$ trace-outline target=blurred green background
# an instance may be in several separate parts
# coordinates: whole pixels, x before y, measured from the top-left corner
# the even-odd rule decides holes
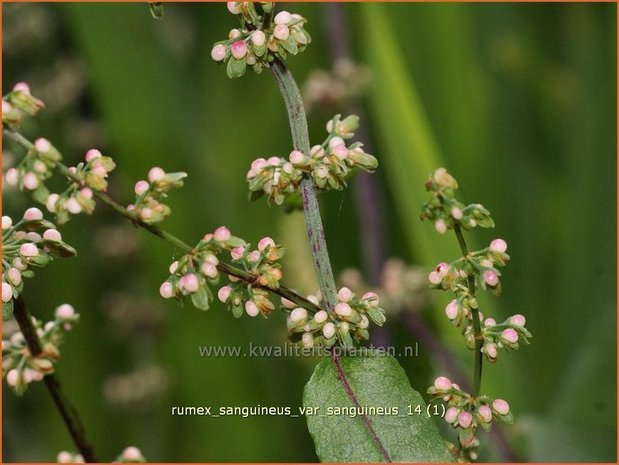
[[[508,399],[517,418],[514,425],[503,429],[519,459],[535,461],[616,461],[616,4],[347,4],[340,7],[349,26],[353,59],[368,66],[373,80],[359,103],[366,111],[368,140],[379,161],[380,210],[386,215],[386,255],[431,268],[439,260],[456,258],[455,237],[437,235],[431,226],[417,220],[429,171],[443,165],[459,180],[463,202],[481,202],[493,212],[497,228],[468,235],[473,245],[482,246],[495,237],[506,238],[512,260],[503,273],[504,296],[482,301],[497,320],[521,311],[534,335],[533,345],[503,356],[496,366],[486,366],[483,385],[489,395]],[[94,145],[116,160],[118,167],[111,177],[111,195],[130,204],[133,184],[153,166],[190,173],[185,187],[170,196],[173,214],[163,226],[191,244],[222,223],[252,243],[269,234],[289,249],[284,282],[312,292],[302,214],[287,215],[263,201],[248,204],[245,177],[250,161],[259,156],[286,156],[292,148],[285,110],[269,72],[232,81],[210,58],[210,47],[238,23],[221,4],[168,4],[163,20],[152,19],[145,4],[3,4],[3,94],[25,79],[48,108],[22,129],[29,138],[48,137],[72,164]],[[66,341],[57,374],[80,412],[101,459],[112,460],[126,445],[138,445],[150,461],[316,461],[304,418],[265,417],[235,418],[171,417],[171,406],[300,405],[302,390],[317,360],[292,358],[200,358],[197,345],[283,344],[286,319],[278,313],[269,320],[235,319],[217,303],[206,313],[159,299],[157,290],[176,251],[147,233],[134,230],[103,205],[91,217],[78,216],[61,229],[66,241],[78,249],[79,257],[51,264],[27,282],[25,297],[35,315],[48,319],[57,305],[70,301],[83,317]],[[4,461],[52,461],[61,449],[74,449],[43,385],[33,385],[22,399],[3,389]],[[336,274],[349,266],[363,267],[362,240],[366,232],[351,189],[321,197],[328,241]],[[285,8],[307,16],[314,41],[305,53],[287,61],[300,83],[316,68],[332,69],[326,26],[333,12],[320,4],[289,4]],[[470,373],[472,356],[442,316],[447,295],[432,294],[432,303],[421,316],[454,353],[463,369]],[[422,344],[419,358],[401,360],[415,389],[423,391],[440,370]],[[23,194],[4,189],[4,214],[19,215],[30,202]],[[396,347],[415,342],[394,315],[386,327]],[[309,116],[312,141],[323,142],[327,111],[315,110]],[[3,162],[5,169],[24,153],[5,141]],[[497,460],[493,448],[486,446],[481,460]]]

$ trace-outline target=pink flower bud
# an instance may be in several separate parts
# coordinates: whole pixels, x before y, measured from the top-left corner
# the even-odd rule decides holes
[[[436,231],[440,234],[444,234],[447,230],[447,225],[444,220],[440,220],[440,219],[436,221],[434,226],[435,226]]]
[[[240,260],[243,256],[245,252],[245,247],[239,246],[233,248],[230,253],[233,260]]]
[[[195,274],[191,273],[182,277],[179,282],[179,286],[184,290],[189,293],[194,293],[198,291],[200,287],[200,283],[198,278]]]
[[[245,57],[247,53],[247,45],[243,40],[239,40],[234,42],[231,46],[231,53],[233,57],[240,60],[241,59]]]
[[[323,179],[327,177],[328,177],[329,172],[327,167],[323,165],[319,165],[315,170],[315,173],[317,177]]]
[[[11,111],[12,109],[12,107],[8,101],[2,100],[2,113],[5,114]]]
[[[463,214],[462,210],[458,207],[453,207],[450,212],[452,217],[457,220],[461,220],[463,216]]]
[[[438,272],[434,271],[432,271],[428,276],[429,282],[434,285],[437,285],[441,283],[442,281],[442,277]]]
[[[445,421],[451,424],[455,423],[459,413],[459,410],[455,407],[449,407],[446,411],[444,417]]]
[[[280,25],[276,25],[274,29],[273,34],[277,39],[284,41],[288,39],[289,35],[289,27],[283,24],[278,24]]]
[[[222,44],[217,44],[212,48],[211,53],[211,57],[213,60],[218,62],[224,60],[226,53],[226,49],[224,45]]]
[[[8,279],[13,286],[18,286],[22,283],[22,278],[21,271],[15,267],[10,267],[7,273],[8,277]]]
[[[94,175],[100,178],[104,178],[106,177],[108,172],[106,167],[101,163],[99,161],[95,161],[92,166],[92,170],[91,170]]]
[[[260,260],[261,256],[261,255],[260,251],[256,250],[248,254],[248,260],[252,263],[256,263]]]
[[[216,267],[216,266],[209,262],[204,262],[201,267],[201,272],[206,276],[213,279],[217,277],[218,275],[218,271]]]
[[[227,8],[229,12],[233,14],[237,14],[241,13],[241,9],[237,2],[227,2]]]
[[[524,327],[526,323],[526,319],[524,315],[520,314],[517,314],[509,318],[510,323],[515,326]]]
[[[501,399],[497,399],[492,402],[492,406],[495,411],[501,415],[506,415],[509,413],[510,409],[509,405],[505,400]]]
[[[219,289],[218,294],[218,299],[223,303],[227,303],[228,300],[232,291],[232,287],[228,286],[224,286]]]
[[[39,185],[39,180],[35,173],[31,172],[28,172],[24,175],[23,180],[23,186],[28,190],[35,190]]]
[[[256,30],[252,32],[251,37],[252,43],[257,46],[260,47],[264,45],[266,41],[266,37],[263,31],[259,30]]]
[[[122,453],[122,459],[127,462],[137,462],[142,461],[144,460],[142,456],[141,451],[137,448],[132,446],[124,449]]]
[[[135,184],[134,190],[135,194],[139,196],[146,192],[149,188],[149,184],[147,181],[141,180]]]
[[[262,169],[268,165],[268,162],[263,158],[259,158],[255,160],[254,160],[251,165],[251,170],[258,174],[262,171]]]
[[[298,307],[293,310],[290,314],[290,321],[293,322],[297,322],[303,320],[307,318],[307,310],[301,307]]]
[[[497,273],[496,273],[492,271],[485,271],[483,274],[483,278],[486,283],[487,284],[492,287],[496,286],[498,284],[499,280]]]
[[[512,343],[516,343],[518,340],[518,336],[517,332],[513,329],[512,328],[508,328],[504,330],[503,330],[501,334],[501,337],[506,341]]]
[[[46,153],[50,150],[52,146],[50,142],[47,139],[43,138],[38,138],[34,143],[35,148],[38,152],[42,153]]]
[[[330,149],[334,149],[336,146],[343,145],[345,144],[343,139],[341,137],[337,136],[333,137],[329,140],[329,147]]]
[[[471,413],[466,411],[462,411],[458,416],[458,423],[461,427],[465,429],[469,427],[471,425],[473,418]]]
[[[479,416],[482,420],[483,422],[487,423],[491,422],[492,418],[492,412],[489,406],[485,405],[481,405],[477,410],[477,412]]]
[[[492,318],[487,318],[484,322],[484,326],[487,327],[491,327],[496,325],[496,321]],[[481,316],[480,319],[481,321]]]
[[[260,312],[259,308],[257,306],[253,301],[249,300],[249,301],[245,302],[245,310],[248,315],[252,317],[253,317],[257,316]]]
[[[289,300],[282,297],[281,300],[281,304],[286,308],[290,309],[294,309],[297,305],[293,302]]]
[[[63,239],[62,238],[61,234],[58,230],[54,229],[47,229],[43,234],[43,239],[50,241],[59,242]]]
[[[447,316],[450,320],[454,320],[458,315],[459,311],[459,307],[456,300],[454,299],[447,306],[446,305],[445,312]]]
[[[26,210],[23,216],[24,220],[29,221],[33,221],[42,220],[43,218],[43,213],[37,208],[33,207]]]
[[[331,338],[335,335],[336,329],[334,323],[330,322],[328,322],[323,326],[322,331],[323,334],[326,339],[330,339]]]
[[[304,347],[308,349],[313,347],[314,345],[314,341],[313,334],[310,332],[305,332],[302,337],[302,343]]]
[[[63,304],[56,308],[55,313],[55,317],[60,320],[67,320],[71,319],[75,316],[75,312],[74,307],[69,304]]]
[[[437,377],[434,382],[434,387],[439,391],[446,391],[452,388],[452,383],[449,378],[441,376],[442,377]]]
[[[498,355],[497,345],[490,343],[485,345],[484,345],[483,349],[490,359],[496,359]]]
[[[299,164],[303,162],[305,158],[305,157],[302,152],[298,151],[299,150],[295,150],[290,153],[289,157],[289,161],[294,164]]]
[[[274,247],[275,243],[272,238],[268,237],[263,237],[258,243],[258,250],[263,251],[268,247]]]
[[[212,265],[217,266],[219,263],[218,257],[213,254],[207,254],[204,258],[205,261],[212,264]]]
[[[154,167],[149,170],[148,175],[148,180],[152,183],[162,180],[165,176],[165,171],[159,167]]]
[[[169,282],[165,281],[160,287],[159,291],[161,296],[165,299],[169,299],[173,297],[175,293],[173,285]]]
[[[325,151],[321,145],[316,145],[311,147],[310,151],[310,155],[314,158],[321,158],[325,155]]]
[[[338,295],[338,299],[342,302],[348,302],[351,298],[353,294],[351,290],[347,287],[343,287],[339,290]]]
[[[321,310],[314,315],[314,321],[319,324],[324,322],[328,319],[328,315],[326,311],[322,310]]]
[[[214,231],[213,236],[215,240],[220,242],[224,242],[228,241],[231,237],[231,233],[228,228],[224,227],[226,226],[221,226]]]
[[[362,300],[366,301],[373,307],[378,307],[379,303],[379,299],[378,295],[374,292],[367,292],[362,296]]]
[[[89,162],[97,158],[103,157],[100,151],[96,149],[91,149],[86,152],[85,157],[85,161]]]
[[[71,197],[67,200],[66,205],[66,207],[69,212],[75,215],[79,214],[82,210],[82,207],[78,201],[75,197]]]
[[[507,243],[503,239],[497,238],[499,239],[495,239],[491,242],[489,247],[490,251],[497,253],[505,253],[507,249]]]
[[[333,148],[333,154],[335,154],[338,159],[342,160],[346,159],[348,155],[348,150],[344,143]]]
[[[9,229],[12,225],[12,218],[8,216],[2,216],[2,230],[4,230]]]
[[[7,283],[3,281],[2,284],[2,302],[5,303],[9,302],[13,297],[13,291],[11,286]]]
[[[341,316],[347,317],[351,315],[352,315],[352,308],[346,303],[341,302],[335,305],[335,313]]]
[[[5,179],[7,184],[11,186],[15,186],[18,184],[19,178],[19,174],[18,170],[14,168],[9,168],[11,169],[8,169],[5,175]]]
[[[80,196],[86,199],[92,199],[93,195],[93,190],[87,187],[83,187],[79,192]]]
[[[145,207],[141,209],[140,208],[139,215],[143,220],[147,220],[151,219],[153,215],[153,211],[151,208]]]
[[[440,262],[435,269],[440,275],[441,277],[445,277],[448,273],[450,268],[449,264],[445,262]]]
[[[37,247],[35,244],[31,243],[25,243],[20,246],[19,252],[22,256],[27,257],[33,257],[37,256],[39,252]]]
[[[20,374],[18,370],[16,369],[12,369],[7,373],[6,378],[6,380],[8,385],[13,387],[17,386],[20,380]]]
[[[30,94],[30,88],[28,84],[24,82],[19,82],[14,85],[13,90],[15,92],[22,92],[28,94]]]

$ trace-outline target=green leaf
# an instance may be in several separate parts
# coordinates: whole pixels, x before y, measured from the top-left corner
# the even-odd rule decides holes
[[[8,302],[3,302],[2,309],[2,319],[3,321],[7,321],[11,319],[13,314],[13,301],[12,299]]]
[[[360,406],[382,408],[386,414],[367,415],[378,439],[393,462],[451,462],[452,457],[438,431],[433,419],[425,415],[426,406],[420,394],[412,389],[404,371],[393,357],[381,355],[355,357],[347,356],[340,358],[341,366]],[[304,391],[303,404],[305,408],[320,409],[313,412],[306,411],[309,431],[314,440],[318,457],[323,462],[381,462],[385,460],[361,416],[354,416],[333,409],[355,407],[338,376],[333,361],[325,357],[317,366]],[[407,415],[410,407],[412,412],[418,404],[424,414]]]
[[[191,299],[194,306],[199,309],[204,310],[208,310],[210,305],[209,304],[209,297],[208,292],[206,287],[202,286],[199,291],[191,295]]]

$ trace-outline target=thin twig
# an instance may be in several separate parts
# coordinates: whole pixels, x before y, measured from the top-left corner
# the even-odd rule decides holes
[[[69,399],[64,393],[56,376],[52,373],[45,376],[44,379],[45,385],[53,400],[77,448],[85,461],[93,463],[97,462],[93,447],[87,439],[84,426],[75,407],[71,403]],[[43,352],[41,342],[38,336],[28,309],[22,297],[21,296],[14,300],[14,315],[32,357],[37,357]]]

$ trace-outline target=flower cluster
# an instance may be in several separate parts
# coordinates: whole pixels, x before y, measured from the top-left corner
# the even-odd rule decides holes
[[[44,108],[44,103],[40,100],[32,96],[28,84],[21,82],[15,85],[12,91],[2,98],[2,125],[16,130],[21,124],[24,113],[25,114],[33,116],[39,111]]]
[[[301,342],[305,348],[310,348],[319,346],[332,347],[337,341],[343,348],[352,348],[356,342],[369,339],[369,333],[368,328],[371,320],[381,327],[386,320],[384,310],[379,307],[379,297],[373,292],[367,292],[360,298],[356,298],[354,293],[348,287],[343,287],[338,292],[338,302],[331,313],[322,309],[311,316],[305,308],[298,307],[292,302],[282,298],[282,304],[289,312],[287,323],[289,338],[292,342]],[[314,295],[307,298],[317,305],[321,304]]]
[[[133,446],[129,446],[123,450],[121,454],[115,459],[114,463],[144,463],[146,460],[139,449]],[[61,451],[56,458],[57,463],[85,463],[83,456],[80,454],[73,453],[66,451]]]
[[[71,215],[77,215],[81,213],[92,214],[95,207],[95,202],[93,198],[93,191],[105,191],[107,187],[107,174],[115,168],[115,163],[110,157],[104,156],[96,149],[89,149],[85,155],[85,161],[77,165],[68,168],[69,178],[71,182],[67,190],[60,194],[50,194],[44,202],[48,211],[55,213],[57,222],[63,224],[70,220]]]
[[[8,319],[12,315],[13,299],[19,297],[24,287],[23,278],[29,278],[35,274],[29,267],[36,266],[41,267],[47,265],[53,258],[74,256],[76,253],[74,249],[62,241],[61,234],[52,223],[43,219],[43,213],[37,208],[30,208],[25,211],[22,219],[13,225],[13,218],[3,215],[2,220],[3,255],[2,260],[2,287],[3,319]]]
[[[445,421],[458,430],[460,447],[456,448],[452,444],[450,448],[462,460],[475,460],[477,456],[477,449],[479,445],[479,439],[474,435],[478,426],[487,432],[491,430],[492,422],[499,420],[506,423],[511,423],[513,419],[508,402],[502,399],[492,399],[486,396],[474,397],[461,390],[459,386],[448,378],[442,376],[435,379],[434,384],[428,389],[428,393],[432,395],[434,400],[442,399],[446,404],[446,408],[444,416]]]
[[[317,190],[342,189],[346,186],[346,178],[354,168],[358,168],[371,172],[377,167],[378,163],[375,157],[364,152],[362,143],[357,142],[347,146],[344,140],[352,138],[358,126],[358,117],[354,115],[349,116],[342,120],[340,115],[336,115],[326,126],[329,135],[322,145],[316,145],[312,147],[308,156],[297,150],[291,152],[288,160],[278,157],[272,157],[268,159],[259,158],[253,162],[247,174],[247,180],[254,199],[266,194],[268,198],[269,203],[281,205],[288,195],[297,193],[303,176],[309,176]]]
[[[42,380],[45,375],[53,373],[54,369],[53,364],[58,360],[60,355],[58,347],[64,334],[72,329],[73,324],[79,320],[79,316],[71,305],[64,304],[55,309],[55,319],[44,324],[33,318],[33,323],[42,348],[42,353],[34,357],[27,347],[24,335],[20,332],[15,332],[6,340],[2,340],[2,373],[8,385],[19,395],[24,393],[29,383]]]
[[[494,227],[494,222],[488,210],[480,204],[471,204],[467,206],[455,199],[455,191],[458,187],[457,181],[449,174],[445,168],[437,168],[430,176],[425,186],[427,190],[434,193],[433,197],[422,207],[421,220],[427,219],[433,222],[436,230],[442,235],[457,225],[468,231],[477,226],[484,228],[489,228]]]
[[[5,175],[5,180],[8,185],[20,188],[20,190],[32,192],[34,199],[40,203],[45,203],[48,196],[49,192],[44,183],[47,179],[51,177],[54,169],[62,157],[58,151],[47,139],[39,138],[35,142],[24,158],[17,167],[8,169]]]
[[[241,27],[230,31],[227,40],[216,42],[211,51],[211,58],[218,62],[227,63],[227,73],[230,78],[242,77],[248,65],[257,73],[261,73],[264,67],[269,67],[275,59],[285,59],[288,54],[295,55],[303,51],[312,39],[304,27],[307,20],[300,15],[282,11],[273,17],[273,2],[227,2],[228,10],[241,18]]]
[[[134,189],[136,196],[136,200],[134,204],[129,205],[127,209],[132,212],[143,222],[149,224],[153,224],[161,221],[171,213],[171,209],[161,201],[167,197],[167,192],[173,188],[178,188],[183,186],[183,179],[188,176],[185,172],[167,173],[162,169],[158,167],[154,167],[149,170],[147,180],[141,180],[136,183]]]
[[[262,287],[278,288],[282,275],[281,266],[277,261],[283,257],[284,247],[276,244],[272,238],[264,237],[259,241],[255,250],[251,250],[249,244],[242,246],[234,247],[230,252],[232,262],[240,265],[247,272],[255,277],[254,282],[261,287],[258,287],[229,275],[231,284],[221,287],[218,292],[218,297],[220,301],[226,304],[236,318],[240,318],[244,312],[253,317],[260,315],[267,317],[276,306],[268,299],[268,292]]]
[[[517,314],[510,317],[498,325],[493,318],[486,318],[483,322],[482,328],[483,344],[482,351],[489,362],[495,362],[498,357],[498,349],[514,350],[519,348],[519,343],[529,344],[532,336],[525,326],[526,318],[521,314]],[[465,328],[464,334],[467,346],[473,350],[475,346],[474,328],[470,325]]]

